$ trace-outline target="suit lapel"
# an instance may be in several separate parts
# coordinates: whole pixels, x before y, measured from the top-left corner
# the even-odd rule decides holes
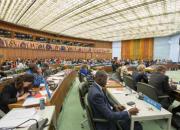
[[[110,110],[111,108],[111,104],[110,106],[109,101],[106,95],[97,85],[97,84],[94,83],[94,85],[103,96],[104,97],[104,101],[107,105]]]

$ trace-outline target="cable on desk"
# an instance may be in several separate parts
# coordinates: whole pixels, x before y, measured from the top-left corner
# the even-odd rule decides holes
[[[29,119],[25,121],[17,126],[11,129],[13,130],[20,127],[22,125],[26,123],[27,122],[31,121],[32,120],[36,121],[36,128],[39,128],[39,125],[37,120],[35,119]]]

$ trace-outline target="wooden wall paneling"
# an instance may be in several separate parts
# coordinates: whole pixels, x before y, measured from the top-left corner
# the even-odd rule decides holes
[[[24,52],[23,49],[21,49],[21,54],[23,59],[27,58],[26,57],[27,51],[29,50],[25,49],[24,48]]]
[[[2,48],[2,52],[4,56],[3,59],[4,60],[8,59],[7,58],[6,49]]]
[[[5,53],[7,54],[7,59],[10,59],[11,60],[12,53],[12,49],[6,49]]]
[[[88,59],[91,59],[91,53],[88,53],[88,57],[87,55]]]
[[[39,56],[38,54],[38,50],[36,53],[33,49],[32,51],[32,57],[35,58],[39,58],[37,57],[41,58],[40,54]]]
[[[144,39],[140,39],[132,40],[122,41],[122,43],[121,54],[123,59],[152,59],[153,57],[153,38],[148,38]]]
[[[11,57],[15,60],[16,58],[17,60],[17,55],[16,51],[18,50],[15,49],[11,49],[12,52],[10,56]]]
[[[69,41],[73,42],[77,42],[87,44],[93,44],[95,48],[112,48],[112,42],[104,41],[95,40],[85,39],[71,37],[58,35],[57,34],[49,33],[37,30],[36,30],[29,28],[17,25],[2,21],[0,21],[0,28],[3,29],[8,30],[12,32],[17,32],[21,33],[28,34],[32,35],[33,37],[37,36],[41,37],[45,37],[51,39],[56,39]]]
[[[25,52],[22,51],[23,58],[26,59],[28,53],[28,49],[27,48]]]
[[[4,51],[6,50],[4,48],[0,48],[0,54],[4,55],[2,56],[4,57],[0,58],[1,64],[6,58],[6,56]]]
[[[1,58],[1,62],[7,59],[9,59],[14,60],[18,58],[27,59],[44,58],[48,58],[57,57],[63,59],[97,59],[109,59],[111,58],[111,54],[105,53],[106,54],[98,53],[92,53],[76,52],[62,52],[54,51],[38,50],[29,49],[11,48],[0,48],[0,54],[3,54],[4,56],[5,57]]]

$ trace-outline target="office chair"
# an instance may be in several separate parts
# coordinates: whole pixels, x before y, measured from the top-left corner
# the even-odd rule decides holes
[[[87,82],[83,82],[79,84],[78,93],[79,91],[79,97],[82,109],[83,109],[84,112],[85,110],[85,96],[88,92],[89,87]],[[84,128],[84,123],[88,120],[86,119],[81,122],[81,127]],[[84,113],[83,116],[84,117],[85,117]]]
[[[90,105],[87,99],[87,95],[89,94],[86,94],[85,99],[85,107],[87,115],[87,119],[89,124],[90,130],[97,130],[95,126],[95,123],[99,122],[100,123],[105,123],[109,121],[105,119],[101,119],[95,118],[93,117],[93,113]],[[122,129],[119,123],[117,123],[118,130],[122,130]],[[120,122],[119,120],[118,122]]]
[[[137,89],[135,85],[135,83],[133,79],[131,78],[133,77],[128,76],[124,76],[125,87],[126,86],[127,86],[132,89],[136,91]]]
[[[83,75],[79,72],[78,71],[78,75],[80,83],[85,81],[85,76]]]
[[[116,72],[112,74],[111,79],[119,82],[122,82],[122,79],[119,73],[120,72]]]
[[[45,78],[46,77],[47,77],[51,75],[52,74],[53,74],[52,70],[50,69],[46,69],[48,70],[45,70],[43,74]]]
[[[168,95],[158,96],[156,92],[156,88],[155,88],[151,85],[145,83],[139,82],[137,84],[137,92],[140,92],[154,100],[158,102],[159,102],[163,99],[165,98],[169,98],[169,96]]]
[[[123,75],[121,77],[124,83],[126,81],[124,81],[126,76],[128,76],[128,74],[127,73],[123,73]]]

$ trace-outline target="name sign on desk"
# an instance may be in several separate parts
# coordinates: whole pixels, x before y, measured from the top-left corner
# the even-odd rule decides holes
[[[159,110],[161,110],[161,104],[153,100],[147,96],[144,95],[144,101],[152,105]]]

